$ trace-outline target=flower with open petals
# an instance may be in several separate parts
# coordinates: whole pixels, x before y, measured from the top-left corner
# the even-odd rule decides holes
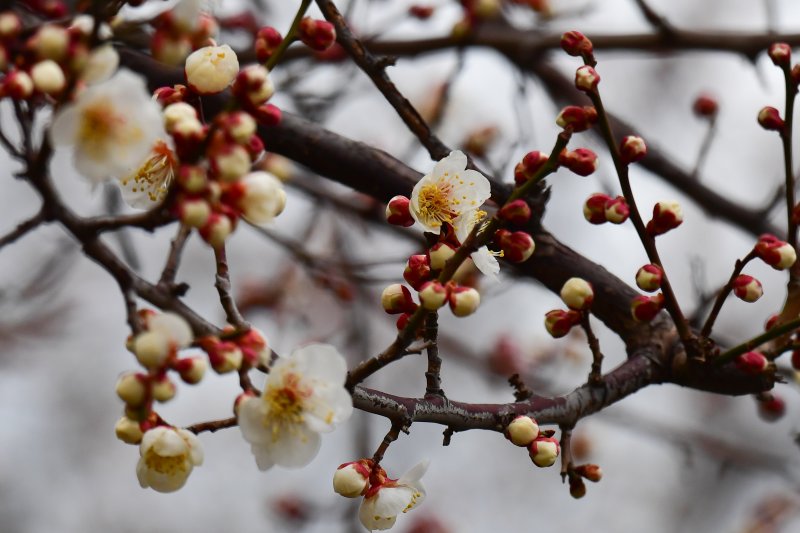
[[[407,512],[421,503],[424,499],[426,492],[420,480],[428,468],[428,461],[423,461],[396,480],[386,479],[380,483],[372,485],[367,491],[359,509],[359,518],[361,522],[369,531],[390,529],[395,523],[398,514]]]
[[[158,139],[165,137],[160,106],[152,100],[142,78],[127,70],[121,70],[108,80],[88,88],[78,96],[74,103],[67,104],[56,113],[49,133],[52,143],[57,146],[74,146],[74,164],[79,171],[94,182],[100,182],[110,177],[123,175],[142,161]]]
[[[142,438],[140,446],[140,457],[137,467],[137,477],[142,488],[151,488],[158,492],[173,492],[182,488],[195,466],[200,466],[203,461],[203,452],[199,441],[195,435],[187,430],[162,426],[147,431]]]
[[[453,226],[459,236],[468,234],[476,221],[476,214],[481,206],[490,196],[490,186],[488,180],[476,170],[466,170],[467,158],[461,151],[454,151],[435,165],[432,173],[424,176],[413,188],[410,206],[411,215],[426,231],[438,234],[444,222]]]
[[[347,370],[344,358],[333,346],[322,344],[312,344],[296,350],[287,358],[281,358],[271,367],[262,396],[243,398],[238,407],[238,423],[245,440],[249,442],[257,464],[260,470],[267,470],[276,464],[287,467],[304,467],[316,456],[321,444],[320,433],[332,431],[335,425],[349,419],[353,409],[351,397],[343,386]]]
[[[144,160],[134,171],[128,173],[120,179],[120,184],[123,198],[127,204],[134,208],[147,209],[153,207],[164,199],[177,170],[177,160],[174,153],[163,140],[158,140]]]

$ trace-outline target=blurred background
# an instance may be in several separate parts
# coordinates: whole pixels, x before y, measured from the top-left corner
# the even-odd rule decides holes
[[[115,439],[113,428],[123,408],[113,389],[118,375],[137,366],[123,345],[128,333],[122,298],[112,277],[81,255],[79,247],[56,226],[42,228],[0,253],[0,526],[1,532],[362,531],[355,504],[332,493],[331,477],[338,464],[372,454],[388,428],[387,420],[358,412],[324,440],[321,452],[306,469],[259,472],[238,428],[200,434],[206,459],[177,494],[159,494],[139,487],[135,474],[138,450]],[[800,399],[787,357],[778,360],[788,379],[775,390],[787,403],[786,416],[775,422],[760,417],[755,399],[715,396],[668,385],[648,388],[579,423],[574,433],[576,461],[600,464],[605,477],[580,500],[572,500],[556,469],[536,469],[526,454],[495,433],[475,431],[455,435],[449,447],[442,447],[442,427],[418,424],[391,446],[383,464],[393,478],[425,458],[430,459],[425,504],[398,519],[395,531],[422,533],[549,530],[633,533],[800,531],[800,460],[797,439]],[[247,316],[280,354],[310,340],[334,343],[354,364],[384,348],[395,337],[394,319],[380,312],[379,294],[385,285],[401,280],[406,257],[417,250],[416,240],[365,220],[383,206],[275,157],[269,164],[290,174],[288,210],[263,232],[242,224],[227,246],[233,283]],[[783,109],[783,78],[764,53],[751,60],[725,51],[596,51],[607,109],[629,122],[646,141],[718,193],[753,209],[767,207],[783,181],[780,141],[757,125],[756,112],[766,104]],[[446,50],[400,59],[388,72],[399,88],[433,123],[446,144],[471,148],[483,166],[510,183],[515,163],[529,150],[550,150],[558,129],[553,120],[563,104],[553,103],[543,82],[489,49]],[[514,279],[505,267],[498,283],[482,283],[483,304],[477,314],[459,320],[442,313],[443,388],[451,399],[481,403],[513,400],[506,377],[518,371],[538,394],[563,394],[584,383],[592,357],[579,333],[554,342],[543,329],[544,312],[560,306],[559,298],[529,280]],[[273,74],[277,89],[273,104],[318,122],[336,132],[385,150],[423,173],[433,164],[366,77],[350,63],[298,58],[281,64]],[[659,239],[659,247],[682,306],[689,314],[728,279],[733,263],[750,249],[756,237],[713,217],[659,177],[632,166],[633,187],[640,207],[675,198],[686,213],[684,226]],[[581,215],[582,202],[593,192],[619,193],[610,158],[595,138],[580,133],[570,146],[589,146],[600,155],[600,170],[586,179],[563,171],[548,179],[552,194],[543,222],[556,237],[633,285],[636,269],[647,261],[632,226],[590,226]],[[649,0],[648,5],[681,31],[799,34],[800,5],[790,0]],[[408,40],[448,35],[463,13],[455,1],[352,0],[339,3],[356,30],[377,40]],[[550,18],[519,6],[506,6],[503,13],[515,26],[548,36],[577,28],[588,36],[653,32],[635,0],[550,0]],[[750,305],[732,298],[724,308],[715,331],[723,342],[736,343],[762,330],[765,319],[782,305],[786,276],[756,262],[745,269],[764,283],[764,298]],[[179,385],[178,396],[158,411],[171,422],[183,425],[230,416],[239,387],[237,377],[210,374],[197,386]],[[214,287],[214,257],[195,234],[189,241],[177,278],[191,285],[186,302],[217,325],[225,321]],[[90,215],[123,209],[114,186],[93,188],[72,170],[69,153],[57,153],[53,168],[58,189],[77,212]],[[175,226],[150,234],[131,230],[108,236],[108,241],[150,280],[159,277]],[[15,165],[7,160],[0,201],[0,232],[9,231],[38,208],[36,193],[12,177]],[[426,362],[412,355],[369,379],[365,385],[395,394],[422,396]],[[249,9],[261,24],[286,32],[299,1],[224,1],[216,9],[221,19]],[[701,92],[715,96],[720,107],[705,160],[697,162],[710,123],[692,114],[693,101]],[[594,320],[609,370],[625,359],[623,343]],[[555,50],[540,59],[570,79],[579,62]],[[143,20],[175,2],[150,2],[124,16]],[[243,50],[250,45],[245,32],[223,30],[219,40]],[[422,22],[407,15],[410,5],[436,6],[432,17]],[[764,215],[777,224],[786,217],[779,206]],[[0,114],[7,128],[13,114],[2,104]],[[478,134],[492,141],[469,145]]]

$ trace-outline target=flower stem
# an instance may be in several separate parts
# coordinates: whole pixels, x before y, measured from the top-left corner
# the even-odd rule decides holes
[[[310,5],[312,0],[302,0],[297,12],[288,32],[278,47],[269,58],[265,65],[266,68],[271,71],[278,63],[287,49],[296,39],[296,37],[300,23]]]
[[[713,307],[700,333],[701,337],[708,337],[711,332],[716,319],[726,299],[732,290],[735,280],[748,262],[755,258],[755,253],[752,249],[742,260],[737,260],[735,266],[727,284],[721,289],[716,299]]]

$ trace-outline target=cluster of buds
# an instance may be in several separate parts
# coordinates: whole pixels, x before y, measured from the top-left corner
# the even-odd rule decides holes
[[[515,166],[514,175],[516,185],[521,186],[529,180],[535,177],[536,173],[543,167],[548,160],[548,155],[538,151],[531,151],[525,155],[521,161]]]
[[[153,57],[163,63],[176,66],[181,64],[192,51],[211,45],[218,32],[218,24],[215,18],[209,13],[200,10],[197,2],[184,1],[178,3],[174,9],[164,12],[151,21],[154,31],[151,41],[151,52]]]
[[[569,127],[574,132],[579,132],[586,131],[596,123],[598,119],[597,110],[592,106],[565,106],[556,118],[556,124],[560,127],[565,129]]]
[[[475,288],[459,285],[453,281],[442,283],[430,277],[430,269],[427,256],[422,255],[411,256],[406,270],[406,279],[418,292],[418,296],[421,306],[428,311],[435,311],[448,304],[454,315],[461,317],[470,315],[476,311],[480,303],[480,294]],[[403,329],[407,323],[410,315],[416,311],[418,307],[413,298],[409,289],[401,284],[392,284],[385,288],[381,296],[381,303],[384,311],[390,314],[399,314],[397,325],[398,329]],[[415,283],[411,283],[408,279],[416,279],[421,269],[428,272],[425,278]]]
[[[776,270],[783,270],[792,266],[796,260],[796,252],[792,246],[785,242],[770,234],[762,234],[754,247],[754,251],[757,257]]]
[[[614,198],[602,193],[594,193],[588,197],[583,206],[583,213],[586,220],[591,223],[598,225],[606,222],[610,222],[614,224],[622,224],[628,219],[630,212],[627,202],[624,197],[620,196]]]
[[[585,148],[578,148],[574,150],[564,149],[559,155],[559,163],[574,173],[580,176],[588,176],[596,171],[598,164],[598,160],[597,156],[592,150]]]
[[[198,339],[197,343],[206,353],[213,370],[220,374],[252,368],[259,366],[270,366],[271,350],[263,335],[257,330],[252,328],[245,332],[237,335],[234,329],[230,326],[223,331],[223,338],[211,335]]]
[[[665,233],[680,226],[683,221],[683,213],[681,207],[678,202],[672,201],[661,201],[654,205],[652,219],[647,223],[646,230],[649,235],[654,237]]]
[[[539,467],[548,467],[554,464],[560,452],[560,446],[558,440],[552,437],[553,432],[549,431],[541,432],[539,426],[535,420],[531,417],[522,415],[515,418],[509,423],[504,432],[507,439],[511,441],[514,445],[528,448],[530,457],[534,464]]]
[[[757,301],[763,294],[763,290],[762,285],[758,279],[748,275],[738,275],[733,282],[733,291],[735,296],[746,302],[751,303]]]
[[[516,263],[520,263],[525,261],[530,258],[535,249],[535,244],[533,239],[527,232],[521,231],[512,232],[504,229],[499,229],[494,236],[494,242],[499,246],[503,253],[503,257],[509,261]]]
[[[634,298],[631,303],[631,314],[634,320],[638,322],[649,322],[663,309],[664,303],[664,299],[663,294],[659,293],[652,296],[643,295],[639,295]]]

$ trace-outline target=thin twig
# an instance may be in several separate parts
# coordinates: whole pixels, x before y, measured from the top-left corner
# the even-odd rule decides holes
[[[220,302],[225,312],[228,323],[235,327],[237,331],[242,332],[250,329],[250,325],[241,314],[232,295],[232,289],[230,280],[225,248],[224,244],[214,249],[216,262],[216,278],[215,286],[219,295]]]
[[[746,264],[756,257],[755,251],[751,250],[743,259],[736,261],[733,271],[727,283],[719,292],[717,296],[713,307],[706,321],[701,330],[700,336],[704,337],[709,337],[716,319],[726,299],[734,287],[734,283]]]
[[[599,341],[593,332],[591,328],[588,312],[581,312],[581,325],[587,337],[588,342],[593,358],[591,369],[588,379],[588,383],[594,385],[602,385],[602,367],[603,355],[600,349]]]
[[[0,249],[14,242],[36,228],[47,220],[44,210],[41,210],[34,216],[18,224],[16,228],[0,238]]]

